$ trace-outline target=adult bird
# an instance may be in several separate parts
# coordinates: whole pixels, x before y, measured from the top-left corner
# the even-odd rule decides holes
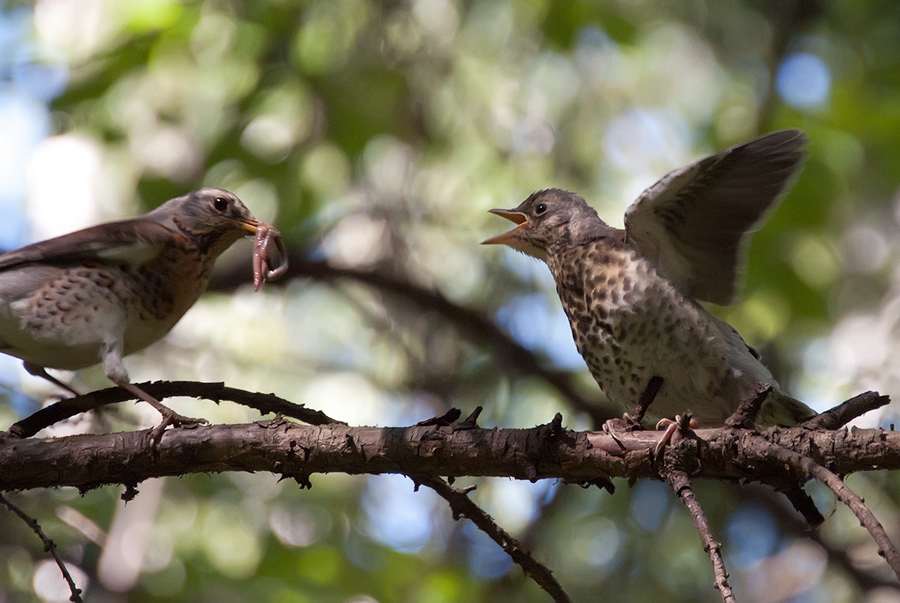
[[[690,408],[699,425],[720,425],[763,383],[773,387],[758,416],[757,424],[792,426],[816,414],[804,404],[783,392],[754,349],[748,346],[733,327],[709,313],[697,300],[729,305],[734,300],[743,249],[748,233],[781,198],[802,161],[806,137],[796,129],[768,134],[673,171],[642,193],[626,212],[624,230],[608,226],[580,195],[557,189],[538,190],[513,210],[489,210],[518,224],[510,231],[483,242],[487,244],[503,244],[545,261],[552,274],[576,344],[597,383],[612,401],[629,408],[648,402],[644,393],[659,387],[652,399],[653,415],[670,416]]]
[[[75,370],[101,363],[108,379],[155,407],[164,418],[153,432],[156,441],[167,425],[181,426],[205,422],[177,414],[130,381],[122,357],[142,349],[166,335],[205,290],[216,258],[238,239],[261,230],[278,232],[255,218],[236,195],[218,188],[203,188],[168,201],[151,212],[132,219],[106,223],[33,244],[0,255],[0,352],[23,359],[26,370],[78,395],[73,389],[47,373],[46,368]]]

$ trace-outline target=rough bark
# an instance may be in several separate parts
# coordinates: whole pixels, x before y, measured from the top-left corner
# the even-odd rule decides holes
[[[533,480],[551,478],[580,483],[615,477],[659,479],[662,468],[653,451],[662,433],[650,431],[618,434],[618,441],[604,432],[575,432],[556,429],[550,424],[528,429],[458,429],[453,426],[357,427],[342,425],[301,425],[283,418],[246,424],[206,426],[166,431],[157,449],[152,447],[148,431],[23,440],[0,431],[0,491],[66,486],[88,489],[112,483],[134,484],[151,477],[225,471],[266,471],[297,479],[306,486],[310,474],[336,472],[352,474],[404,473],[452,477],[491,476]],[[842,429],[835,431],[813,431],[800,428],[768,430],[765,441],[755,432],[739,429],[700,430],[667,446],[665,454],[679,454],[679,463],[692,478],[759,481],[769,483],[806,479],[799,469],[770,454],[772,444],[800,453],[840,476],[859,471],[900,468],[900,433],[881,430]]]

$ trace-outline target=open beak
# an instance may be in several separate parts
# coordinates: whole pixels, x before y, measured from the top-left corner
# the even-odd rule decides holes
[[[488,239],[482,242],[482,244],[505,244],[513,247],[512,242],[516,239],[513,233],[520,229],[530,226],[530,222],[526,214],[518,211],[499,209],[491,209],[489,212],[500,216],[514,222],[518,226],[507,232]]]

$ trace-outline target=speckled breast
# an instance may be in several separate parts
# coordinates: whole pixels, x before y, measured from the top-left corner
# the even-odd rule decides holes
[[[651,378],[655,376],[662,377],[663,385],[652,407],[653,414],[658,416],[676,414],[689,407],[699,416],[716,420],[727,417],[734,399],[741,395],[735,377],[727,362],[725,345],[708,314],[694,302],[684,297],[642,257],[625,245],[610,245],[601,240],[573,248],[567,254],[549,255],[548,264],[557,282],[557,289],[571,326],[576,345],[601,388],[611,400],[626,407],[636,404]]]

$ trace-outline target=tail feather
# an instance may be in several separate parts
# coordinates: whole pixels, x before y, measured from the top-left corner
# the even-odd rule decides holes
[[[764,403],[757,421],[759,426],[771,426],[792,427],[814,417],[818,414],[801,401],[782,392],[778,388],[774,388]]]

